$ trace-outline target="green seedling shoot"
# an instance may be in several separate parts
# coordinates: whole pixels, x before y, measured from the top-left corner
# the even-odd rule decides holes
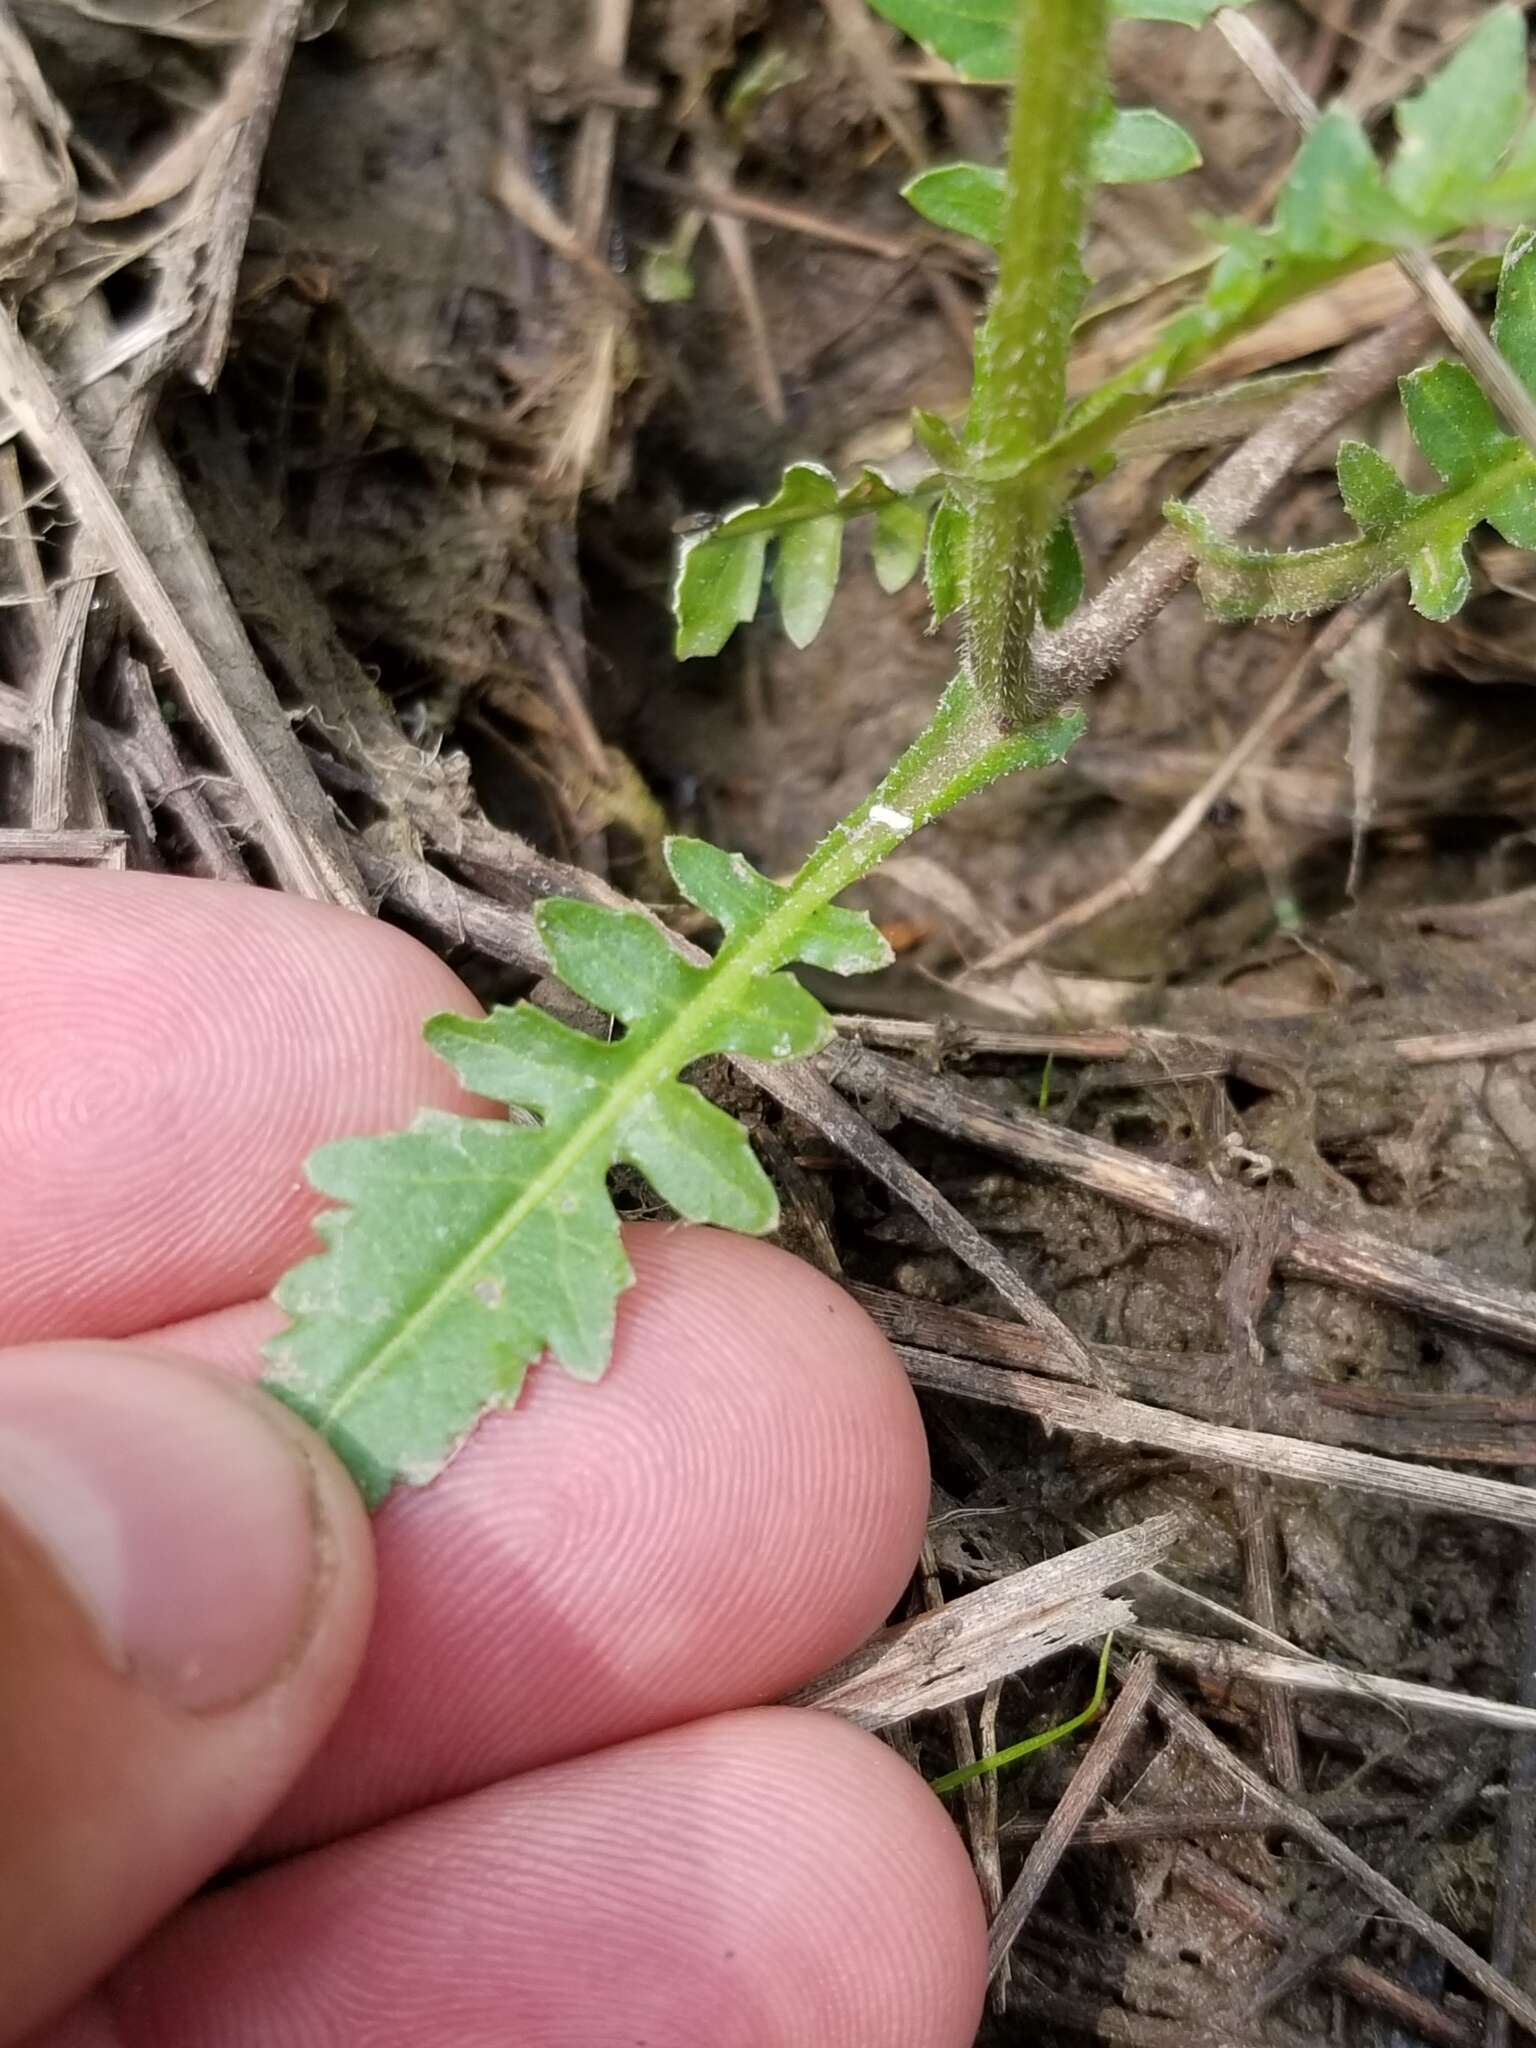
[[[574,1375],[597,1379],[608,1364],[618,1295],[632,1280],[607,1180],[617,1164],[637,1170],[678,1217],[758,1233],[776,1227],[777,1199],[743,1128],[684,1077],[712,1053],[776,1062],[810,1056],[832,1038],[831,1020],[791,969],[863,975],[885,964],[889,948],[866,916],[835,901],[924,826],[999,778],[1060,762],[1084,727],[1084,713],[1043,681],[1036,652],[1079,604],[1084,584],[1071,510],[1194,372],[1238,335],[1350,271],[1493,224],[1515,229],[1500,274],[1495,340],[1518,375],[1536,389],[1536,163],[1521,9],[1500,4],[1397,115],[1398,145],[1385,165],[1350,112],[1330,110],[1301,149],[1266,225],[1210,226],[1219,250],[1199,293],[1132,366],[1075,402],[1067,399],[1069,355],[1085,292],[1081,254],[1096,180],[1174,176],[1198,162],[1198,144],[1157,109],[1115,108],[1107,88],[1107,38],[1121,17],[1198,28],[1218,0],[873,0],[879,13],[970,78],[1012,81],[1012,111],[1005,163],[943,165],[912,180],[906,196],[927,219],[995,248],[996,276],[964,419],[916,418],[929,469],[901,488],[875,468],[841,480],[813,461],[793,464],[772,496],[706,523],[682,542],[673,592],[678,656],[713,655],[760,610],[765,580],[785,629],[802,646],[815,637],[835,596],[849,526],[867,524],[877,578],[890,591],[924,572],[935,620],[963,616],[962,657],[928,724],[873,791],[780,887],[731,851],[676,837],[665,851],[677,892],[719,927],[718,951],[700,966],[650,917],[567,899],[542,902],[535,918],[553,973],[613,1023],[594,1037],[529,1004],[429,1021],[427,1039],[472,1089],[523,1114],[504,1122],[424,1112],[408,1131],[326,1145],[309,1163],[313,1185],[333,1202],[316,1223],[324,1249],[285,1275],[276,1296],[291,1322],[270,1346],[267,1384],[334,1444],[370,1502],[438,1473],[486,1410],[515,1403],[530,1365],[545,1353]],[[1411,434],[1444,487],[1420,492],[1363,443],[1342,450],[1338,473],[1354,537],[1297,555],[1253,551],[1168,508],[1198,556],[1206,602],[1223,620],[1295,614],[1337,604],[1402,574],[1420,611],[1447,618],[1468,595],[1467,538],[1484,520],[1517,546],[1536,547],[1536,457],[1500,423],[1467,370],[1441,361],[1403,382]]]
[[[1037,1752],[1068,1738],[1097,1719],[1102,1709],[1107,1687],[1108,1668],[1113,1639],[1110,1634],[1102,1645],[1093,1693],[1087,1705],[1076,1715],[1065,1721],[931,1781],[931,1789],[941,1797],[980,1777],[1001,1771]]]

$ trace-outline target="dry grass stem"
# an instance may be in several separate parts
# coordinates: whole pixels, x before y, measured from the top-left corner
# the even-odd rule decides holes
[[[1238,1644],[1137,1625],[1129,1638],[1155,1654],[1159,1659],[1217,1685],[1246,1682],[1285,1693],[1348,1696],[1402,1711],[1505,1728],[1523,1733],[1536,1733],[1536,1708],[1448,1692],[1438,1687],[1360,1672],[1319,1659],[1297,1655],[1286,1656]]]
[[[1536,2033],[1536,2004],[1455,1934],[1422,1910],[1413,1899],[1344,1844],[1306,1808],[1279,1791],[1248,1766],[1167,1687],[1158,1686],[1153,1704],[1169,1733],[1239,1786],[1247,1796],[1274,1812],[1290,1832],[1354,1883],[1381,1909],[1432,1948],[1494,2004],[1505,2010],[1529,2032]]]
[[[1536,1529],[1536,1493],[1504,1482],[1266,1433],[1212,1424],[1080,1386],[1047,1381],[1030,1374],[982,1366],[909,1347],[897,1347],[910,1377],[919,1388],[1033,1415],[1046,1429],[1168,1452],[1203,1463],[1232,1466],[1312,1485],[1343,1487],[1412,1503],[1426,1512],[1458,1513]]]
[[[1182,1515],[1165,1514],[1066,1552],[947,1603],[943,1608],[880,1632],[844,1662],[794,1695],[791,1704],[834,1711],[864,1727],[878,1728],[983,1692],[989,1685],[1075,1645],[1098,1641],[1129,1619],[1129,1608],[1103,1594],[1168,1555],[1187,1525]]]
[[[1233,1204],[1246,1200],[1246,1192],[1061,1128],[1026,1110],[1006,1111],[954,1083],[844,1042],[819,1057],[841,1086],[881,1095],[924,1124],[1009,1158],[1054,1172],[1076,1185],[1221,1244],[1236,1242]],[[1293,1208],[1287,1213],[1276,1260],[1278,1271],[1359,1291],[1527,1349],[1536,1349],[1536,1295],[1460,1273],[1447,1263],[1362,1232],[1329,1228]]]

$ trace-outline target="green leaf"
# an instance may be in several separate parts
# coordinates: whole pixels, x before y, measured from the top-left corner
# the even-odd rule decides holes
[[[804,518],[786,528],[779,541],[773,581],[774,592],[788,637],[802,649],[814,640],[824,622],[837,585],[842,556],[843,520],[838,511],[839,491],[832,474],[814,465],[796,464],[787,472],[773,508],[802,513],[813,506],[826,506],[828,516]]]
[[[1012,77],[1017,9],[1016,0],[870,0],[876,11],[935,56],[951,64],[963,77],[992,83]]]
[[[1519,454],[1522,444],[1505,430],[1476,380],[1460,362],[1441,361],[1402,378],[1399,386],[1410,431],[1424,456],[1454,490],[1464,493]],[[1536,482],[1522,475],[1506,490],[1488,497],[1474,517],[1487,519],[1513,545],[1536,548]],[[1457,541],[1465,539],[1468,524],[1464,521]]]
[[[1115,109],[1097,134],[1091,159],[1092,175],[1100,182],[1114,184],[1143,182],[1179,176],[1198,167],[1203,159],[1197,143],[1179,123],[1153,108]]]
[[[1526,123],[1494,179],[1484,188],[1480,215],[1487,220],[1519,222],[1529,217],[1536,203],[1536,117]]]
[[[965,235],[995,248],[1001,239],[1005,174],[1000,170],[969,162],[961,162],[923,171],[907,181],[900,190],[903,197],[924,218],[946,230]]]
[[[1180,175],[1199,166],[1202,159],[1197,143],[1180,124],[1154,108],[1124,109],[1109,107],[1095,137],[1091,158],[1092,175],[1100,182],[1116,184],[1148,181]],[[926,170],[909,179],[901,193],[922,217],[941,227],[997,248],[1001,238],[1005,182],[1003,170],[966,161]]]
[[[1084,592],[1084,566],[1070,516],[1066,514],[1053,530],[1046,544],[1044,559],[1044,578],[1040,601],[1040,618],[1046,627],[1053,630],[1064,624],[1081,602]]]
[[[1001,82],[1012,78],[1018,0],[869,0],[875,11],[933,54],[952,65],[962,76],[978,82]],[[1199,27],[1224,0],[1112,0],[1112,12],[1122,19],[1163,22]],[[1226,0],[1226,4],[1245,5],[1248,0]]]
[[[772,500],[740,507],[702,532],[682,539],[672,597],[676,626],[675,646],[679,659],[718,653],[736,627],[756,616],[769,538],[779,544],[773,587],[788,631],[798,645],[805,646],[819,630],[835,589],[841,558],[843,520],[874,508],[891,489],[870,470],[849,491],[840,493],[832,474],[818,463],[796,462],[787,469]]]
[[[638,913],[618,912],[575,899],[553,898],[539,905],[536,914],[539,934],[561,979],[579,996],[626,1024],[634,1024],[660,1006],[674,1006],[686,1000],[699,971],[684,960],[657,925]]]
[[[1461,609],[1470,593],[1471,581],[1464,548],[1465,529],[1458,533],[1454,530],[1432,537],[1413,553],[1408,562],[1411,602],[1421,614],[1434,621],[1447,621]]]
[[[957,498],[947,494],[940,502],[929,529],[925,570],[935,623],[940,622],[958,610],[965,602],[967,557],[969,548],[970,514]]]
[[[1526,31],[1522,9],[1508,3],[1495,8],[1417,95],[1399,104],[1396,116],[1401,141],[1387,179],[1392,194],[1419,218],[1461,217],[1460,210],[1478,199],[1508,151],[1527,110]]]
[[[686,1083],[663,1081],[621,1125],[617,1155],[641,1172],[664,1201],[682,1216],[755,1235],[772,1230],[777,1223],[777,1199],[772,1185],[754,1156],[745,1128]]]
[[[1527,389],[1536,396],[1536,231],[1526,227],[1515,234],[1507,246],[1501,268],[1496,310],[1492,326],[1492,339]]]
[[[423,1112],[410,1131],[324,1146],[308,1166],[313,1185],[340,1205],[316,1219],[324,1250],[285,1275],[276,1297],[293,1321],[269,1346],[268,1386],[329,1439],[374,1504],[400,1479],[421,1484],[442,1467],[486,1408],[515,1402],[529,1365],[546,1349],[578,1377],[600,1376],[610,1352],[617,1295],[631,1280],[606,1175],[615,1162],[635,1167],[680,1216],[758,1233],[775,1227],[776,1199],[740,1126],[678,1077],[691,1062],[723,1050],[771,1060],[803,1055],[828,1041],[831,1020],[783,963],[801,958],[834,972],[866,972],[887,962],[890,950],[865,916],[828,906],[807,914],[769,944],[762,922],[784,909],[788,894],[736,857],[694,841],[672,841],[666,853],[680,887],[740,939],[739,964],[694,965],[644,916],[564,899],[546,900],[536,912],[540,935],[561,978],[625,1027],[621,1037],[587,1037],[525,1003],[475,1019],[450,1014],[430,1020],[426,1039],[476,1091],[539,1119],[518,1124]]]
[[[756,615],[765,565],[766,539],[762,533],[736,535],[723,528],[695,536],[686,536],[681,542],[671,602],[676,622],[675,649],[679,659],[719,654],[736,628]]]
[[[1275,222],[1282,248],[1295,256],[1335,262],[1367,244],[1413,240],[1414,224],[1388,195],[1378,160],[1356,116],[1337,106],[1322,117],[1304,144],[1278,197]]]
[[[922,565],[931,508],[926,502],[900,499],[880,508],[875,517],[872,551],[875,573],[881,588],[889,594],[897,593],[910,582]]]
[[[675,246],[649,248],[644,252],[639,271],[641,296],[650,304],[663,304],[685,302],[692,299],[695,289],[695,281],[689,257]]]
[[[1368,444],[1348,440],[1340,446],[1337,459],[1338,478],[1346,509],[1363,533],[1373,538],[1399,526],[1419,501],[1399,477],[1389,461]]]
[[[728,853],[705,841],[673,835],[663,844],[666,863],[680,891],[720,925],[727,939],[763,921],[782,907],[788,892],[753,868],[740,853]],[[893,960],[890,946],[866,914],[832,905],[816,911],[802,928],[795,957],[805,963],[843,976],[880,970]]]
[[[1399,389],[1408,426],[1418,447],[1445,482],[1459,488],[1470,483],[1507,454],[1513,444],[1474,377],[1461,363],[1442,360],[1399,379]]]

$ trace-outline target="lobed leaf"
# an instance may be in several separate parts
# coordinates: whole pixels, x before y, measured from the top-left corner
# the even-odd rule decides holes
[[[890,949],[865,916],[829,907],[815,912],[721,994],[729,962],[695,966],[640,914],[555,898],[537,910],[539,931],[560,978],[625,1027],[622,1037],[591,1038],[524,1002],[477,1019],[445,1014],[428,1023],[427,1040],[472,1088],[525,1116],[519,1124],[424,1112],[409,1131],[325,1146],[309,1162],[311,1182],[340,1205],[316,1219],[325,1249],[284,1276],[276,1297],[293,1321],[269,1347],[268,1386],[332,1442],[372,1504],[401,1479],[420,1484],[442,1468],[485,1409],[515,1402],[530,1364],[546,1350],[578,1377],[597,1378],[609,1361],[617,1296],[632,1280],[606,1178],[613,1164],[632,1166],[681,1217],[759,1233],[775,1226],[776,1198],[740,1126],[678,1076],[693,1060],[727,1049],[770,1060],[804,1055],[831,1037],[827,1014],[783,964],[801,958],[836,973],[861,972],[886,964]],[[787,895],[738,856],[682,839],[666,849],[679,888],[750,946]]]
[[[788,892],[753,868],[740,853],[727,853],[708,842],[675,835],[667,840],[664,850],[668,868],[682,894],[718,924],[728,940],[781,909]],[[865,914],[831,905],[817,910],[801,928],[794,957],[804,963],[840,975],[869,973],[889,965],[893,957],[889,944]]]
[[[836,588],[841,565],[844,527],[848,520],[874,511],[889,511],[899,523],[898,507],[910,507],[916,518],[926,523],[926,505],[915,505],[874,468],[866,467],[856,482],[843,491],[822,464],[801,461],[788,467],[774,496],[764,503],[744,505],[681,541],[672,592],[676,653],[680,659],[719,653],[737,627],[756,616],[770,541],[777,546],[771,586],[787,632],[798,647],[807,645],[821,629]]]
[[[1399,388],[1409,429],[1421,452],[1449,486],[1463,493],[1519,454],[1522,444],[1504,430],[1495,411],[1469,370],[1459,362],[1442,361],[1401,378]],[[1536,482],[1521,476],[1508,490],[1489,500],[1480,513],[1515,546],[1536,547]]]
[[[1186,535],[1197,558],[1200,589],[1214,615],[1225,620],[1304,615],[1362,595],[1396,574],[1407,573],[1413,606],[1433,621],[1449,619],[1465,604],[1472,584],[1465,550],[1474,528],[1486,521],[1514,546],[1536,550],[1536,454],[1508,431],[1470,371],[1458,361],[1438,361],[1399,380],[1405,419],[1417,447],[1444,485],[1432,496],[1413,492],[1381,454],[1359,442],[1345,441],[1338,454],[1339,484],[1346,509],[1360,530],[1359,540],[1281,554],[1245,548],[1223,538],[1190,506],[1167,507],[1171,522]],[[1500,270],[1492,337],[1528,390],[1536,391],[1536,235],[1523,229],[1510,240]]]

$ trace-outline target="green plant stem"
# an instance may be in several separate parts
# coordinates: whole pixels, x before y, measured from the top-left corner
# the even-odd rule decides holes
[[[1022,726],[1039,715],[1030,649],[1045,581],[1045,545],[1061,511],[1062,491],[1050,478],[1029,471],[1002,482],[980,481],[1010,470],[1021,472],[1059,427],[1065,404],[1067,362],[1083,287],[1080,253],[1091,186],[1089,162],[1094,133],[1104,107],[1107,0],[1022,0],[997,287],[977,344],[973,395],[965,433],[966,456],[976,479],[961,487],[971,515],[966,580],[967,662],[979,690],[1006,723]]]
[[[942,1796],[981,1776],[992,1774],[1028,1756],[1071,1736],[1099,1716],[1106,1692],[1109,1661],[1113,1638],[1111,1633],[1102,1646],[1093,1695],[1084,1709],[1066,1721],[931,1781],[931,1790]]]

